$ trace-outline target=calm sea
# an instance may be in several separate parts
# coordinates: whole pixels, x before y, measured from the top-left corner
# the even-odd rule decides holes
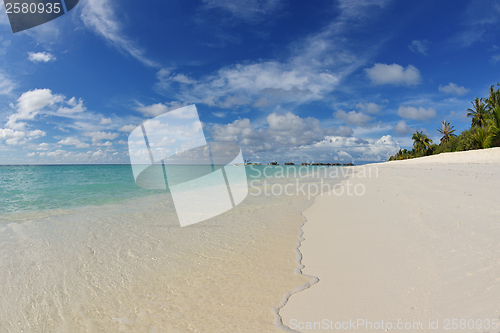
[[[58,209],[65,209],[86,206],[101,205],[120,202],[127,199],[165,193],[165,190],[152,190],[144,189],[136,185],[134,179],[130,165],[33,165],[31,166],[0,166],[0,214],[20,213]],[[303,179],[308,178],[319,167],[281,166],[246,166],[248,180],[281,178],[296,179],[301,174]],[[183,166],[183,168],[193,168],[193,174],[197,173],[196,166]]]
[[[37,211],[44,210],[77,207],[111,203],[121,201],[125,199],[155,194],[161,192],[142,189],[135,184],[130,165],[43,165],[39,166],[0,166],[0,214]]]

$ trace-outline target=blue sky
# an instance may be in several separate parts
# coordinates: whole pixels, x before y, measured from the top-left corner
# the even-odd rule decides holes
[[[190,0],[176,1],[82,0],[71,12],[46,24],[15,34],[10,31],[9,22],[3,5],[0,14],[0,164],[49,163],[129,163],[127,135],[144,120],[185,105],[196,104],[207,140],[237,142],[241,147],[245,159],[266,163],[271,161],[364,162],[385,160],[400,148],[411,148],[411,132],[422,130],[439,143],[437,129],[443,120],[451,122],[459,132],[469,127],[466,111],[475,96],[485,97],[490,85],[500,81],[500,4],[496,1],[417,1],[361,0],[319,1],[312,4],[301,1],[269,0]]]

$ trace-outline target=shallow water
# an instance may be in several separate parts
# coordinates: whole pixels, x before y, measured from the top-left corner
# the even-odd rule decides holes
[[[278,332],[276,309],[287,293],[312,279],[293,273],[297,267],[295,247],[299,239],[299,227],[304,222],[300,213],[312,202],[301,196],[274,196],[256,195],[256,188],[251,188],[249,197],[234,209],[204,222],[180,228],[170,195],[166,193],[129,199],[112,204],[13,214],[0,216],[0,318],[0,331],[15,332]],[[274,179],[273,183],[290,183],[290,179]],[[318,179],[308,178],[307,183]]]

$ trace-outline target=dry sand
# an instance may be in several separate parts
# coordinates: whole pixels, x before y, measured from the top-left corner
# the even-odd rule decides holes
[[[303,228],[304,236],[300,249],[303,256],[304,274],[319,277],[319,282],[304,291],[294,294],[280,312],[284,324],[300,332],[350,331],[361,332],[407,331],[422,332],[499,332],[500,328],[494,329],[500,318],[500,148],[484,150],[443,154],[424,158],[378,164],[378,177],[362,178],[351,177],[350,182],[364,184],[366,194],[358,196],[324,194],[317,197],[314,204],[302,214],[308,219]]]

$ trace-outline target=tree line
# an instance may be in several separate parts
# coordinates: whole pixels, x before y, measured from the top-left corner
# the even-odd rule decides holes
[[[495,85],[491,85],[488,98],[480,98],[476,97],[472,103],[472,107],[467,109],[467,116],[471,118],[471,127],[465,130],[459,135],[455,135],[456,129],[449,123],[445,119],[437,130],[441,135],[440,143],[436,144],[422,131],[417,131],[412,135],[413,145],[413,150],[401,149],[394,155],[389,158],[389,160],[399,160],[419,157],[448,152],[462,151],[495,147],[500,147],[500,89],[495,89]],[[499,82],[496,86],[500,86]]]

